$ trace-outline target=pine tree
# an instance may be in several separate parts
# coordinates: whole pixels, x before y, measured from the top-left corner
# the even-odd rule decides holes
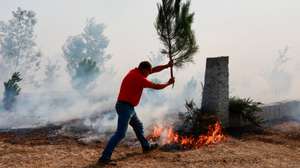
[[[181,0],[162,0],[162,4],[157,4],[158,10],[158,15],[156,19],[155,27],[162,43],[164,47],[161,51],[162,54],[167,55],[170,61],[173,61],[175,67],[182,67],[184,63],[193,61],[193,56],[198,49],[194,35],[194,33],[191,27],[193,22],[194,14],[189,12],[190,6],[190,1],[185,2],[187,3],[182,3]],[[170,73],[173,78],[173,67],[171,67]]]
[[[4,86],[5,88],[3,101],[4,107],[6,110],[11,111],[15,102],[16,102],[16,96],[18,96],[21,90],[21,89],[18,84],[22,79],[21,80],[20,74],[19,72],[15,72],[10,79],[6,82],[4,82]]]

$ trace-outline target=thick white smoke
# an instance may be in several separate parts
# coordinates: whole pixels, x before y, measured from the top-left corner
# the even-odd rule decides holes
[[[85,94],[80,93],[76,90],[74,90],[63,82],[61,86],[53,81],[52,85],[59,88],[48,87],[46,88],[42,86],[31,90],[25,90],[30,87],[22,86],[22,83],[20,84],[22,89],[20,95],[18,96],[14,111],[2,111],[0,114],[0,128],[7,128],[30,127],[42,126],[47,124],[63,122],[68,120],[85,118],[93,114],[109,111],[113,109],[113,103],[115,100],[114,92],[108,88],[113,88],[115,82],[108,74],[104,74],[99,77],[95,84],[95,88]],[[59,82],[59,79],[54,80]],[[63,89],[60,87],[66,87]]]
[[[57,61],[50,61],[50,64],[57,64],[58,68],[54,69],[56,74],[54,78],[43,77],[43,83],[39,86],[32,85],[29,83],[19,83],[22,89],[20,94],[17,99],[15,111],[6,111],[1,108],[0,117],[0,129],[4,129],[36,127],[44,126],[48,124],[56,124],[67,123],[64,128],[66,132],[72,127],[77,129],[86,128],[93,131],[93,133],[100,134],[105,132],[114,130],[116,126],[116,114],[114,108],[122,78],[122,76],[112,70],[103,72],[90,86],[84,93],[80,92],[72,88],[71,79],[65,69],[63,60]],[[190,99],[199,97],[200,93],[199,89],[198,81],[193,78],[184,85],[176,84],[174,89],[168,88],[164,90],[155,90],[145,89],[141,101],[140,106],[136,107],[137,114],[143,122],[145,127],[151,125],[155,121],[161,123],[167,114],[172,114],[175,118],[179,112],[184,110],[185,99]],[[165,71],[152,77],[158,79],[162,82],[168,81],[170,71],[166,70]],[[41,69],[45,71],[49,65],[48,59]],[[5,80],[1,79],[1,83],[8,80],[8,74]],[[71,123],[76,120],[79,122]],[[2,94],[4,88],[2,87]]]

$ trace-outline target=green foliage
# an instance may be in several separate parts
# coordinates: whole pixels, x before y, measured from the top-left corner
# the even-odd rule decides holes
[[[260,117],[257,114],[257,113],[262,111],[261,107],[259,106],[263,104],[260,102],[255,102],[253,99],[249,98],[245,98],[231,97],[229,101],[229,109],[230,113],[240,115],[244,121],[248,121],[249,122],[253,125],[260,127],[264,120]]]
[[[18,96],[21,90],[21,89],[18,84],[22,79],[21,80],[20,74],[19,72],[15,72],[12,76],[10,80],[7,81],[9,82],[4,82],[5,91],[4,92],[4,96],[3,100],[4,108],[9,111],[12,110],[14,104],[16,100],[16,96]]]
[[[198,50],[198,46],[197,46],[193,30],[191,28],[193,22],[194,14],[189,12],[190,6],[190,1],[183,3],[179,0],[162,0],[162,3],[157,5],[158,9],[158,17],[157,15],[155,26],[160,39],[163,43],[164,47],[161,52],[163,54],[167,54],[170,60],[173,60],[176,67],[182,67],[183,64],[187,62],[192,62],[193,58],[193,54]],[[172,69],[171,74],[172,76]]]

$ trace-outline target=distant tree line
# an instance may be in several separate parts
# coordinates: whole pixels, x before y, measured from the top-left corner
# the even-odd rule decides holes
[[[1,67],[4,67],[7,71],[7,73],[13,74],[7,82],[4,82],[4,97],[2,103],[6,110],[11,110],[16,101],[16,97],[20,94],[21,89],[18,84],[21,80],[21,73],[23,80],[31,85],[38,87],[44,84],[50,83],[56,80],[58,67],[57,63],[49,62],[46,66],[44,73],[45,77],[44,81],[37,79],[37,73],[41,71],[41,63],[42,53],[38,48],[35,41],[36,36],[34,30],[37,23],[36,13],[34,11],[17,8],[17,10],[12,12],[12,18],[6,22],[0,20],[0,32],[1,36],[0,43],[0,55],[3,61]],[[110,55],[105,54],[105,49],[108,47],[109,41],[103,34],[104,33],[105,25],[96,23],[95,19],[88,19],[82,33],[68,38],[62,48],[64,58],[67,62],[67,69],[72,80],[73,87],[79,91],[84,91],[86,87],[100,75],[105,70],[104,65],[106,61],[110,59]]]

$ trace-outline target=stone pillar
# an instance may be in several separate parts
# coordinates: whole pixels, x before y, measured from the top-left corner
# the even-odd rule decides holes
[[[223,126],[227,127],[229,124],[229,111],[228,113],[229,107],[229,70],[228,68],[229,60],[228,56],[221,56],[223,57],[207,58],[205,76],[205,80],[202,98],[202,104],[201,108],[203,112],[211,113],[217,116],[221,121]]]

